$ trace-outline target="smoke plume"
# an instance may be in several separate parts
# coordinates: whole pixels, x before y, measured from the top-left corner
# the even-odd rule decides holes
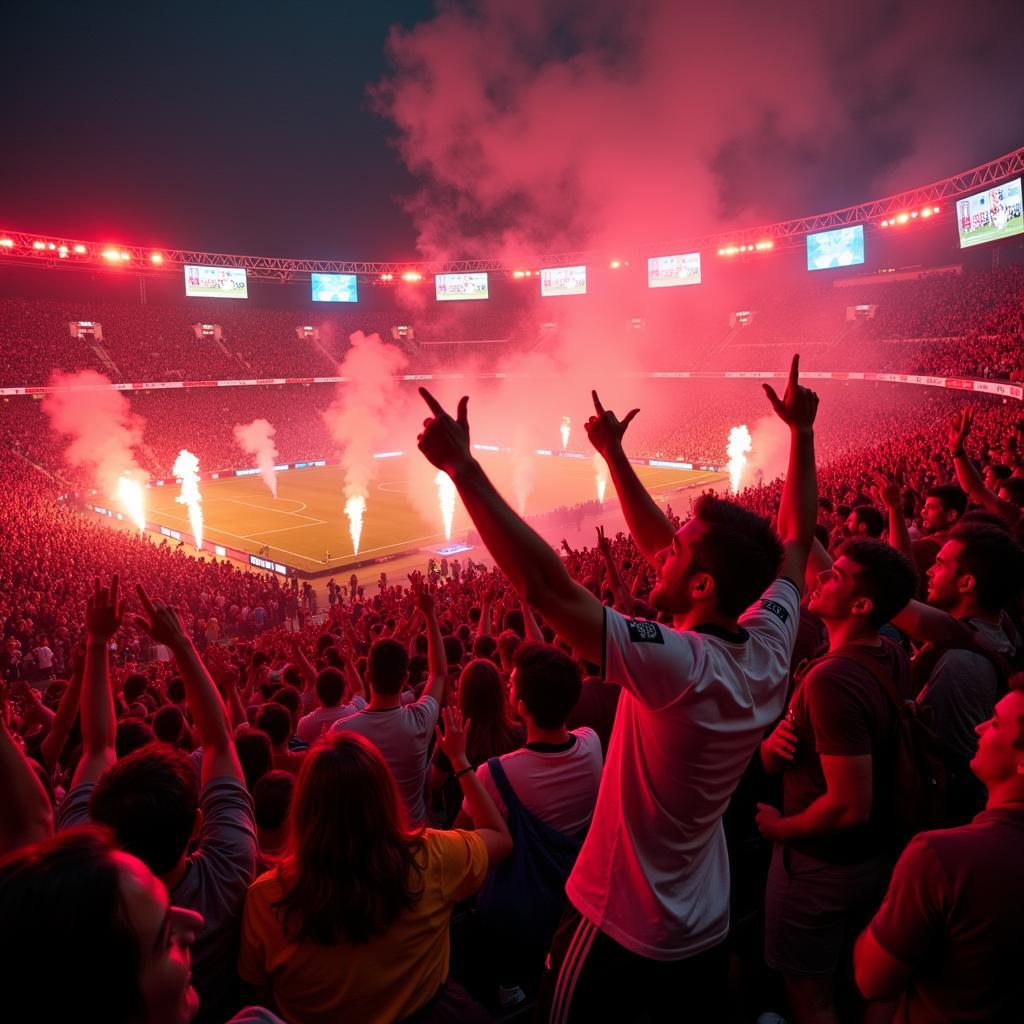
[[[49,393],[43,399],[42,406],[53,430],[70,440],[64,456],[70,467],[87,471],[93,478],[96,488],[109,497],[116,497],[123,488],[119,480],[126,475],[137,483],[144,484],[150,476],[136,461],[135,450],[142,442],[144,421],[131,410],[128,399],[120,392],[112,389],[111,381],[105,376],[90,369],[71,373],[57,370],[50,378],[50,386],[65,389]]]
[[[340,447],[344,481],[345,508],[349,518],[354,550],[358,551],[364,513],[370,493],[370,485],[377,475],[378,464],[373,455],[388,436],[388,424],[395,420],[401,402],[400,383],[393,378],[404,371],[408,360],[397,347],[382,343],[378,335],[357,332],[350,337],[350,346],[338,371],[347,381],[338,385],[335,400],[322,415],[333,440]]]
[[[234,427],[234,437],[243,450],[254,457],[262,479],[275,498],[277,497],[277,483],[275,467],[278,461],[278,453],[274,440],[275,428],[267,419],[259,418],[248,424],[239,424]]]

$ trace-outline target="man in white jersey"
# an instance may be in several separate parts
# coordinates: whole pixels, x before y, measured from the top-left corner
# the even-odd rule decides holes
[[[603,664],[607,681],[623,686],[592,826],[566,889],[571,904],[553,943],[541,1007],[549,1021],[683,1019],[702,1022],[721,1018],[727,963],[729,876],[721,815],[767,727],[782,713],[799,611],[799,590],[813,536],[817,503],[813,443],[817,396],[798,383],[798,356],[794,358],[784,399],[765,386],[772,407],[791,430],[790,461],[779,514],[780,541],[765,521],[734,504],[708,497],[698,503],[696,516],[676,532],[638,479],[622,449],[622,436],[638,409],[620,421],[594,397],[596,414],[587,424],[588,436],[608,465],[633,538],[659,574],[651,602],[673,619],[673,628],[618,615],[573,581],[555,552],[508,507],[470,454],[466,397],[453,420],[423,388],[421,393],[433,412],[419,438],[420,451],[453,479],[480,536],[513,585],[585,659]]]

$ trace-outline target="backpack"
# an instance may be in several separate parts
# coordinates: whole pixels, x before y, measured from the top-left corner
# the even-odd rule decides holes
[[[507,822],[513,841],[513,853],[489,872],[477,896],[476,905],[476,921],[486,932],[499,938],[502,945],[523,955],[527,961],[535,961],[538,972],[558,925],[565,903],[564,887],[582,845],[583,835],[569,836],[551,827],[526,809],[512,787],[498,757],[492,757],[486,763],[507,810]]]
[[[915,690],[919,698],[925,698],[924,691],[942,657],[950,650],[964,650],[984,658],[990,663],[997,677],[997,699],[1008,692],[1008,681],[1011,676],[1024,668],[1024,646],[1014,625],[1005,612],[1000,624],[1007,639],[1013,647],[1012,653],[1006,654],[992,651],[976,643],[972,646],[955,647],[928,645],[921,648],[912,660],[912,666]]]
[[[889,817],[897,838],[902,842],[919,832],[945,826],[948,808],[946,772],[941,742],[932,725],[931,709],[915,700],[904,698],[867,648],[857,645],[846,645],[825,658],[841,658],[859,665],[878,682],[896,714],[896,729],[893,766],[893,784],[888,797]]]

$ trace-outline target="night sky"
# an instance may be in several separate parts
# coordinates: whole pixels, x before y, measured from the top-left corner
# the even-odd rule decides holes
[[[481,0],[477,3],[274,3],[253,0],[213,4],[19,3],[5,7],[0,116],[0,227],[83,238],[263,255],[384,259],[429,255],[507,254],[660,237],[812,213],[924,183],[997,156],[1023,143],[1020,4],[999,0],[977,5],[872,0],[841,6],[798,0],[779,5],[723,0],[715,6],[658,0]]]

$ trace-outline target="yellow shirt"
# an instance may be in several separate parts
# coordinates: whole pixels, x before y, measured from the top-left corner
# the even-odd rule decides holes
[[[483,840],[474,831],[439,831],[427,829],[419,862],[423,868],[423,894],[411,910],[403,912],[386,933],[360,946],[343,941],[333,946],[288,941],[272,905],[280,899],[283,892],[275,870],[259,876],[248,890],[243,917],[239,972],[243,980],[259,988],[272,990],[278,1012],[291,1024],[335,1024],[340,1021],[395,1022],[411,1014],[432,998],[449,973],[449,921],[453,905],[480,888],[487,870],[487,853]]]

